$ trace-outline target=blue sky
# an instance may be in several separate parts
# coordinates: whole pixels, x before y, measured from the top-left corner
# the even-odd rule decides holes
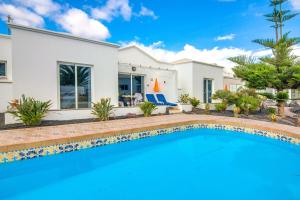
[[[8,13],[14,18],[14,22],[46,29],[63,32],[68,32],[77,35],[94,39],[108,41],[121,44],[137,44],[159,57],[165,56],[176,57],[181,54],[185,55],[192,52],[196,53],[195,57],[201,57],[205,60],[205,51],[210,51],[208,57],[213,55],[213,50],[218,50],[215,54],[219,53],[223,50],[249,54],[250,52],[261,51],[260,47],[250,41],[257,38],[267,38],[274,37],[273,29],[269,28],[270,23],[264,20],[263,14],[270,12],[271,8],[268,5],[269,0],[171,0],[85,0],[79,1],[65,0],[0,0],[0,15],[2,19],[0,23],[0,33],[7,33],[7,28],[4,21]],[[296,36],[300,36],[300,16],[285,25],[285,30],[292,31],[291,35]],[[284,6],[296,12],[300,10],[300,0],[291,0]],[[222,52],[225,54],[235,54],[228,52]],[[211,57],[209,62],[215,62]],[[190,52],[184,52],[187,48]],[[203,54],[196,54],[200,52]]]

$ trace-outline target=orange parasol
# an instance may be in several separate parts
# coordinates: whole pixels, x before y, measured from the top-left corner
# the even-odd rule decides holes
[[[154,89],[153,87],[154,92],[158,93],[159,92],[160,92],[159,84],[157,78],[155,80]]]
[[[228,85],[226,83],[224,90],[227,91],[228,91]]]

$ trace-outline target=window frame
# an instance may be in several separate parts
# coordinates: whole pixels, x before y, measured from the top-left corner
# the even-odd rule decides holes
[[[0,75],[0,79],[6,79],[7,77],[7,61],[3,60],[0,60],[0,63],[3,63],[4,65],[5,75],[4,76]]]
[[[93,101],[93,93],[94,95],[93,88],[93,73],[94,75],[93,69],[93,65],[89,64],[76,63],[72,62],[64,62],[61,61],[57,62],[57,89],[58,93],[57,100],[58,103],[57,103],[59,110],[88,110],[92,108],[78,108],[78,88],[77,71],[77,67],[85,67],[90,68],[91,88],[91,104]],[[66,109],[62,108],[61,107],[60,94],[61,96],[60,85],[60,65],[73,65],[75,68],[75,75],[74,73],[75,79],[75,108]]]
[[[144,81],[142,82],[144,83],[140,85],[143,87],[144,91],[143,98],[145,102],[146,98],[146,76],[148,75],[139,73],[122,72],[118,72],[118,89],[119,87],[119,77],[120,73],[122,75],[129,75],[130,77],[130,97],[131,101],[130,99],[131,104],[133,104],[133,96],[134,96],[132,87],[133,85],[133,78],[134,76],[138,76],[143,77]],[[118,92],[118,99],[120,94],[119,93],[119,89]],[[131,105],[130,107],[135,107]]]

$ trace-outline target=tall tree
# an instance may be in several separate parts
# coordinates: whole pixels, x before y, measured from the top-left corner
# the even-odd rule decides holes
[[[277,8],[278,3],[276,2],[279,0],[271,0],[270,2],[270,6],[274,7],[273,8],[273,12],[268,14],[264,15],[268,21],[272,22],[274,25],[270,26],[275,29],[276,38],[276,42],[278,42],[279,38],[279,12]]]
[[[273,9],[273,12],[268,14],[264,15],[268,21],[272,22],[273,24],[271,27],[275,29],[276,38],[276,42],[278,42],[279,39],[283,37],[283,28],[286,21],[290,20],[299,14],[297,13],[293,13],[289,10],[283,10],[282,5],[288,1],[289,0],[270,0],[270,5]]]
[[[255,59],[257,58],[247,58],[245,55],[228,59],[237,64],[237,65],[233,70],[236,76],[246,81],[248,87],[257,89],[274,88],[279,92],[288,89],[300,88],[300,65],[298,57],[292,54],[294,46],[300,42],[300,38],[289,38],[289,33],[283,34],[282,35],[284,23],[297,15],[292,13],[288,10],[282,10],[282,4],[286,2],[286,0],[271,0],[271,5],[274,13],[266,15],[267,20],[272,21],[274,24],[276,38],[275,39],[257,39],[252,41],[272,51],[272,55]],[[280,36],[279,37],[278,28],[280,32]],[[278,110],[282,112],[282,108]]]

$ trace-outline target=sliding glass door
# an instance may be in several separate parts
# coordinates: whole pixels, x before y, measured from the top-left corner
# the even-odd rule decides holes
[[[118,83],[119,81],[119,102],[120,106],[133,106],[138,104],[139,103],[144,101],[144,76],[131,74],[119,74]]]
[[[212,98],[212,80],[210,79],[204,79],[203,87],[204,85],[203,91],[203,95],[204,103],[211,103],[212,101],[211,96]]]
[[[91,108],[91,68],[87,66],[71,64],[59,64],[60,81],[59,79],[60,87],[60,109],[70,109]]]

